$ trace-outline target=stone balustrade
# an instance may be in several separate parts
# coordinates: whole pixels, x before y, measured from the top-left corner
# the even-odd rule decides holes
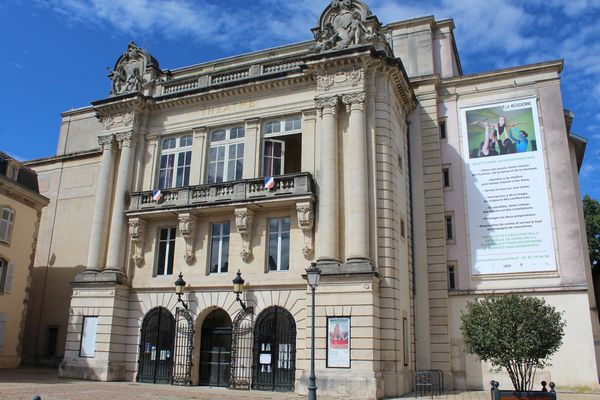
[[[310,195],[315,195],[313,176],[309,173],[297,173],[275,177],[275,186],[271,189],[264,189],[264,178],[254,178],[220,183],[161,190],[162,198],[158,201],[153,200],[153,191],[138,192],[130,194],[130,203],[128,212],[150,211],[182,207],[207,206],[250,201],[267,201],[271,199]]]

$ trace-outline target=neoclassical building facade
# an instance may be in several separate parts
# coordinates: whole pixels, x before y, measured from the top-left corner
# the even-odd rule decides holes
[[[360,0],[334,0],[326,7],[313,31],[315,40],[173,70],[163,70],[156,59],[132,42],[118,59],[110,76],[110,96],[63,114],[56,156],[30,161],[52,202],[43,213],[32,289],[45,299],[32,299],[28,319],[26,363],[58,364],[61,377],[220,386],[241,389],[307,392],[311,341],[311,298],[304,271],[315,262],[321,273],[316,299],[315,348],[318,392],[358,398],[397,396],[412,391],[416,370],[440,370],[447,388],[484,388],[494,374],[488,366],[465,352],[460,330],[460,315],[469,299],[512,292],[542,297],[562,311],[567,323],[565,343],[542,377],[563,386],[597,386],[596,347],[598,318],[593,303],[577,175],[586,141],[570,132],[571,114],[563,109],[560,88],[561,60],[464,76],[453,35],[454,22],[427,17],[383,25]],[[47,327],[59,327],[56,357],[46,354]],[[245,289],[237,302],[232,283],[239,270]],[[180,273],[187,284],[179,303],[174,283]],[[586,371],[569,369],[576,358]]]

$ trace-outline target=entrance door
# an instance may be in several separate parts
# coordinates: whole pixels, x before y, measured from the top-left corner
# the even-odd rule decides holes
[[[201,333],[200,374],[200,385],[217,386],[225,387],[229,386],[231,355],[232,331],[232,323],[228,314],[223,310],[219,309],[211,312],[204,321]]]
[[[142,326],[139,354],[137,381],[149,383],[162,383],[166,384],[171,383],[173,362],[173,356],[175,329],[175,325],[174,316],[165,308],[159,307],[150,311],[144,319]]]
[[[258,318],[255,329],[253,388],[258,390],[281,391],[294,391],[296,342],[296,328],[294,319],[288,311],[281,307],[276,306],[269,308],[262,312]]]

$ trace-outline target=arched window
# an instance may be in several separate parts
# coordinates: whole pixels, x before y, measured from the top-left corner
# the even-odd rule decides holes
[[[9,243],[11,238],[15,212],[9,207],[2,207],[0,211],[0,242]]]

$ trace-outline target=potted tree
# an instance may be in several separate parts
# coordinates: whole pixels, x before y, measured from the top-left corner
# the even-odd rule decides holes
[[[476,355],[482,360],[488,362],[499,371],[505,368],[514,386],[514,391],[498,390],[498,382],[492,381],[492,399],[511,398],[555,398],[554,383],[550,384],[552,391],[548,392],[544,387],[542,391],[532,391],[536,370],[547,366],[549,357],[556,352],[562,343],[565,323],[561,314],[553,306],[547,305],[543,299],[510,294],[505,296],[489,297],[469,302],[463,315],[461,329],[467,353]]]

